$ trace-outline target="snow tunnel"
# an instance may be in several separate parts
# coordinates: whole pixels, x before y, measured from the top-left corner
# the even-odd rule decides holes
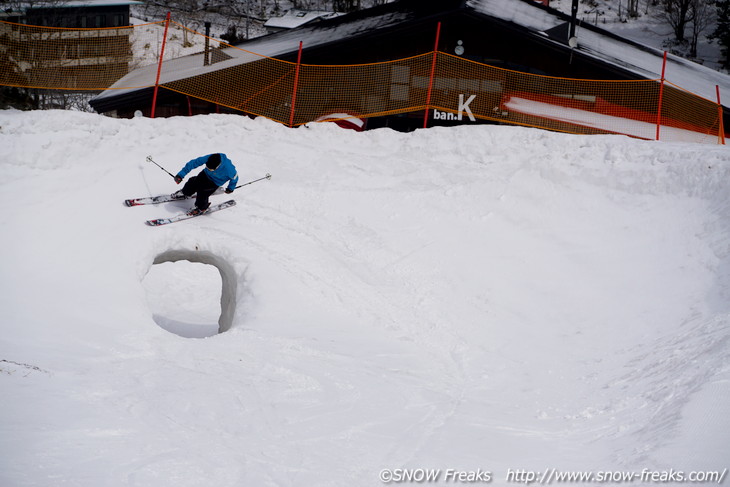
[[[166,330],[184,337],[193,338],[202,338],[222,333],[229,330],[232,324],[236,306],[237,284],[237,277],[234,267],[224,259],[209,251],[178,249],[166,251],[156,256],[153,265],[186,261],[190,263],[203,264],[214,267],[220,275],[220,313],[217,319],[217,329],[213,320],[213,330],[210,325],[207,332],[202,326],[190,325],[186,326],[176,325],[170,325],[173,320],[153,313],[153,317],[159,326]],[[217,293],[215,282],[208,278],[189,277],[183,282],[168,282],[169,288],[157,292],[179,293],[180,286],[186,287],[188,293],[203,294],[212,292]]]

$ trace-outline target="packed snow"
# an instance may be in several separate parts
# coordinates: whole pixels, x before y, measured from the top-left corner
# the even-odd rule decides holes
[[[597,472],[717,472],[716,483],[727,478],[730,394],[730,153],[725,146],[641,141],[622,136],[578,136],[507,126],[465,126],[400,133],[385,129],[357,133],[326,122],[290,129],[267,120],[228,115],[120,120],[87,113],[0,111],[1,226],[4,258],[0,264],[0,486],[46,486],[376,486],[424,471],[440,475],[431,484],[501,484],[527,483],[526,473]],[[191,202],[124,208],[123,199],[174,192],[178,187],[167,173],[145,160],[148,155],[174,175],[188,159],[212,152],[225,152],[238,167],[241,183],[272,174],[272,178],[237,189],[233,208],[159,228],[144,226],[144,220],[185,212]]]

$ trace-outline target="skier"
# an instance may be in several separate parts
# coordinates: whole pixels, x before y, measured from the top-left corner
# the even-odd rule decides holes
[[[173,197],[179,197],[183,195],[189,197],[196,193],[195,206],[187,213],[191,215],[198,215],[205,212],[210,205],[209,196],[228,181],[228,185],[224,192],[228,194],[233,192],[238,181],[237,171],[231,160],[223,153],[214,153],[190,160],[178,173],[174,178],[176,183],[180,184],[188,173],[195,168],[205,165],[205,169],[188,180],[180,191],[173,193]]]

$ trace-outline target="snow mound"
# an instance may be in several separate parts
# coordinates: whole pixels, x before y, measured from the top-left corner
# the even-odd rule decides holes
[[[727,466],[730,396],[730,155],[726,147],[646,142],[619,136],[573,136],[517,127],[467,126],[398,133],[385,129],[357,133],[327,123],[290,129],[265,120],[226,115],[183,118],[118,120],[85,113],[0,111],[0,219],[4,256],[0,261],[0,435],[0,485],[259,486],[374,486],[382,469],[413,468],[493,472],[493,485],[507,485],[508,470],[721,470]],[[221,305],[220,334],[194,341],[164,331],[154,320],[142,281],[156,262],[180,259],[215,265],[221,276]],[[192,157],[216,151],[230,155],[243,182],[271,173],[274,178],[236,190],[237,207],[157,229],[142,222],[186,210],[191,202],[126,208],[123,199],[172,192],[177,188],[169,175],[144,160],[148,154],[173,173]],[[186,287],[207,285],[193,276]]]

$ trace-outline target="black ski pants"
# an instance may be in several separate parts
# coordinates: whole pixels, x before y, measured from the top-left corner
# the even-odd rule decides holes
[[[211,195],[218,187],[204,172],[200,172],[197,176],[193,176],[187,181],[182,189],[183,194],[189,197],[196,193],[195,206],[200,209],[203,210],[207,209],[210,204],[208,199]]]

